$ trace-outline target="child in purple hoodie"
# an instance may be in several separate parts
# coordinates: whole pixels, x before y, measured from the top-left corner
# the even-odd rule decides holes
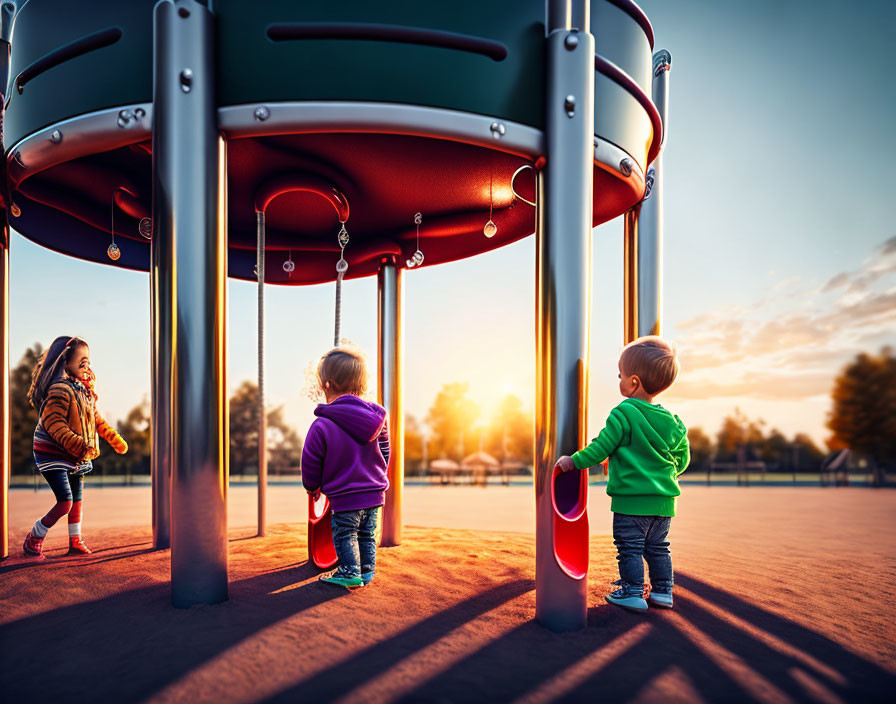
[[[389,441],[386,412],[382,406],[358,398],[365,392],[367,376],[365,363],[360,355],[343,348],[336,348],[324,355],[318,365],[317,376],[327,402],[318,405],[314,413],[317,417],[306,435],[302,457],[302,479],[305,489],[315,497],[321,492],[328,497],[332,510],[332,530],[339,566],[335,571],[321,576],[321,581],[350,589],[367,585],[373,578],[375,569],[378,510],[384,503],[385,492],[388,487],[387,471],[389,456]]]

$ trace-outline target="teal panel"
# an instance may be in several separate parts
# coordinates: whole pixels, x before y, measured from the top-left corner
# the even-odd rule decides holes
[[[543,123],[542,107],[544,38],[544,0],[421,2],[370,2],[366,0],[348,0],[336,3],[299,3],[282,0],[260,3],[224,0],[215,4],[219,19],[219,103],[223,105],[282,100],[338,100],[392,102],[446,108],[504,118],[540,128]],[[495,40],[507,45],[508,55],[503,61],[454,49],[370,40],[310,39],[274,42],[265,35],[269,25],[282,22],[323,23],[370,23],[432,29]]]
[[[69,0],[30,0],[17,13],[11,40],[10,99],[4,119],[4,149],[34,131],[74,116],[105,108],[152,100],[152,11],[156,0],[128,0],[124,2],[73,3]],[[119,28],[123,35],[113,44],[76,57],[48,69],[28,82],[20,95],[14,86],[15,77],[36,61],[61,47],[107,28]]]
[[[614,63],[636,81],[646,93],[650,96],[652,80],[652,52],[648,39],[640,25],[627,13],[618,7],[603,0],[594,0],[591,4],[591,30],[595,37],[595,52]]]

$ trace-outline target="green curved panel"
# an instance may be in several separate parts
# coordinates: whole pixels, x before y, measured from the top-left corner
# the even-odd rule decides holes
[[[360,0],[326,3],[274,0],[254,3],[220,0],[214,4],[218,20],[218,101],[219,105],[294,100],[334,100],[391,102],[453,109],[495,117],[543,128],[544,0],[421,2],[369,2]],[[152,101],[152,13],[155,0],[111,1],[75,4],[67,0],[29,0],[18,13],[12,39],[11,83],[25,68],[56,50],[105,29],[118,28],[123,33],[116,43],[71,58],[34,77],[20,94],[12,89],[4,126],[6,147],[39,129],[72,117],[110,107]],[[280,22],[377,24],[437,30],[501,42],[508,49],[506,58],[498,62],[487,56],[449,48],[370,40],[306,39],[274,42],[267,35],[267,28]],[[629,74],[649,94],[652,52],[643,30],[631,16],[606,0],[592,0],[592,24],[597,52]],[[613,82],[597,75],[595,132],[642,160],[651,132],[642,108]]]
[[[122,2],[73,3],[68,0],[29,0],[17,13],[11,40],[10,99],[4,118],[4,149],[34,131],[74,116],[106,108],[152,100],[152,11],[156,0],[129,0]],[[33,78],[20,94],[13,85],[16,76],[41,57],[82,38],[111,27],[119,27],[123,36],[115,43],[66,61]]]
[[[219,103],[223,105],[270,101],[303,100],[339,100],[393,102],[446,108],[499,117],[538,127],[543,123],[541,100],[543,93],[544,0],[517,0],[513,2],[479,2],[466,0],[456,2],[372,3],[366,0],[350,0],[337,3],[298,3],[287,0],[259,3],[226,0],[215,4],[219,19]],[[507,46],[508,54],[503,61],[453,49],[383,41],[324,39],[308,39],[274,42],[265,35],[269,25],[282,22],[323,23],[368,23],[432,29],[495,40]]]

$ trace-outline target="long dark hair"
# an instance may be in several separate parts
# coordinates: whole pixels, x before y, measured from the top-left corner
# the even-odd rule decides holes
[[[62,336],[56,338],[50,346],[39,358],[32,372],[32,383],[27,396],[29,402],[39,412],[48,392],[50,387],[64,377],[65,368],[75,351],[83,346],[87,346],[86,342],[80,338],[68,336]]]

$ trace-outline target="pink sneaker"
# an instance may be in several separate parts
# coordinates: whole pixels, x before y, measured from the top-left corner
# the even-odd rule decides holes
[[[43,538],[37,538],[30,530],[23,544],[23,551],[26,556],[43,558],[42,548]]]
[[[70,536],[70,547],[67,553],[68,556],[77,555],[90,555],[92,552],[83,541],[80,535]]]

